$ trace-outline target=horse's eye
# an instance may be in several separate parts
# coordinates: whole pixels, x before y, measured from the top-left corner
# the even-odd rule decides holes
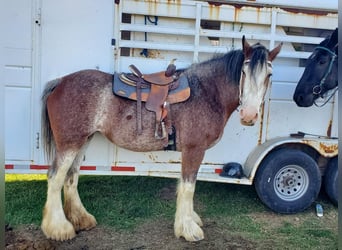
[[[320,64],[322,65],[326,63],[328,61],[324,60],[320,60],[319,63]]]
[[[246,76],[246,74],[244,70],[241,71],[244,76]]]

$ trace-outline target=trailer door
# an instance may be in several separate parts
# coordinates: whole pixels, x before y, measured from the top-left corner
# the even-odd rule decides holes
[[[31,132],[33,129],[32,102],[33,94],[32,77],[33,47],[32,39],[33,29],[35,24],[33,16],[35,0],[29,1],[11,0],[4,3],[6,11],[2,12],[6,21],[4,33],[2,37],[4,47],[3,70],[3,79],[5,86],[5,149],[6,161],[15,161],[24,162],[33,160],[33,137]]]

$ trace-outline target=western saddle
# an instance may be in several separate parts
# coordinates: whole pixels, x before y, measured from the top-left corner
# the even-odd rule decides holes
[[[163,71],[150,74],[142,74],[136,66],[130,64],[129,69],[132,73],[124,73],[114,74],[113,91],[116,95],[137,101],[137,132],[139,136],[142,132],[142,102],[145,102],[145,107],[146,109],[155,113],[155,139],[166,139],[166,143],[168,143],[168,135],[172,133],[170,113],[170,104],[182,102],[188,99],[190,95],[190,90],[186,76],[174,70],[171,75]],[[169,113],[167,125],[166,122],[166,118]]]

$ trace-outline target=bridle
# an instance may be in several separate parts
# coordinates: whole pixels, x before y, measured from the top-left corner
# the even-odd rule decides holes
[[[239,86],[239,106],[237,109],[238,112],[239,110],[239,108],[240,107],[242,103],[242,99],[243,91],[245,80],[245,74],[243,70],[242,71],[241,78]],[[267,66],[268,67],[272,68],[272,62],[270,61],[268,61],[266,62]],[[249,63],[250,61],[250,59],[246,59],[245,61],[244,59],[243,65],[245,65]],[[265,96],[267,91],[266,90],[263,97],[263,101]],[[269,79],[269,77],[267,77],[265,81]]]
[[[330,62],[326,72],[323,77],[319,83],[320,84],[315,85],[312,90],[314,95],[318,95],[322,97],[323,99],[323,95],[321,93],[323,89],[323,87],[328,76],[331,72],[332,70],[333,64],[337,57],[337,54],[331,50],[325,47],[322,46],[318,46],[314,49],[317,50],[323,50],[328,52],[331,56]],[[316,103],[316,99],[314,102],[315,106],[320,107],[324,106],[326,103],[330,101],[330,100],[335,94],[338,89],[338,84],[331,92],[330,96],[325,100],[323,104],[319,105]]]

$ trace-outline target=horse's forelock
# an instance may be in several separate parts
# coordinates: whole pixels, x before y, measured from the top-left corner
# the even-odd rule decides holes
[[[258,43],[252,47],[253,51],[250,60],[250,65],[251,73],[254,74],[257,67],[259,65],[261,65],[262,68],[267,62],[268,52],[266,48],[262,45]]]

